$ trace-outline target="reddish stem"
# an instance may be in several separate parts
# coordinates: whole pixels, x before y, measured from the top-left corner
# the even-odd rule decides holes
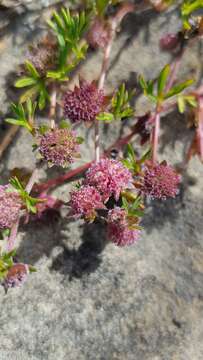
[[[174,62],[171,67],[171,72],[166,86],[165,91],[166,93],[171,89],[175,82],[177,77],[178,72],[180,68],[181,63],[184,52],[185,51],[181,51],[181,53],[179,54]]]
[[[38,192],[38,193],[49,190],[49,189],[53,188],[62,184],[66,181],[70,181],[71,180],[75,177],[81,175],[89,168],[93,161],[91,161],[81,166],[66,173],[65,174],[53,179],[49,180],[45,183],[39,184],[34,187],[34,191]],[[131,133],[128,135],[118,140],[106,150],[103,154],[103,156],[106,155],[106,156],[110,153],[112,149],[119,149],[121,148],[129,142],[135,134],[135,130],[133,129]]]
[[[155,125],[152,132],[152,162],[155,164],[157,162],[158,146],[159,137],[160,125],[160,113],[157,109],[156,112],[154,120],[155,124]]]
[[[98,84],[98,88],[99,90],[103,89],[109,64],[110,55],[114,38],[117,24],[115,20],[112,20],[111,27],[111,31],[109,36],[109,40],[107,45],[104,51],[104,55],[102,65],[101,71]],[[100,158],[100,141],[99,126],[99,122],[96,118],[95,121],[95,158],[96,162],[98,162]]]
[[[15,246],[15,242],[18,231],[20,220],[20,215],[17,220],[12,227],[11,230],[8,240],[7,245],[7,251],[9,251],[13,250],[14,246]],[[31,192],[33,186],[36,181],[36,180],[38,173],[38,168],[35,168],[26,186],[25,190],[26,190],[28,194]]]

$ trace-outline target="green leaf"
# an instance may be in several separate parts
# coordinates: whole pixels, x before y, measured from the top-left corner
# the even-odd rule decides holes
[[[121,119],[128,118],[134,115],[134,110],[133,109],[129,107],[129,108],[126,109],[120,113],[120,115]]]
[[[197,107],[198,103],[195,97],[196,96],[189,95],[187,96],[185,96],[185,98],[188,104],[193,107]]]
[[[19,120],[12,118],[6,118],[5,121],[6,122],[13,125],[21,126],[25,126],[25,122],[23,120]]]
[[[127,145],[127,153],[131,160],[135,160],[136,157],[135,156],[134,150],[131,144],[129,142]]]
[[[163,91],[167,81],[170,71],[170,65],[167,64],[162,70],[160,73],[158,80],[157,88],[158,92],[158,96],[161,97],[163,95]]]
[[[38,101],[38,105],[40,110],[43,110],[46,104],[46,94],[44,90],[42,89],[40,92],[39,98]]]
[[[185,111],[185,102],[184,97],[180,95],[179,97],[178,95],[177,101],[178,109],[180,113],[184,113]]]
[[[97,115],[96,119],[100,121],[105,121],[110,122],[114,120],[114,115],[112,113],[102,112],[104,113],[99,113],[101,114]]]
[[[46,75],[48,77],[46,78],[60,79],[61,77],[62,72],[60,71],[48,71]]]
[[[84,138],[82,137],[77,137],[76,139],[78,144],[82,144],[84,142]]]
[[[98,13],[98,15],[102,16],[104,13],[107,7],[110,2],[109,0],[96,0],[96,9]]]
[[[5,119],[6,122],[14,125],[21,126],[25,127],[28,131],[32,133],[33,129],[29,122],[29,119],[28,108],[26,112],[22,104],[11,104],[11,108],[14,113],[16,117],[17,118],[9,118]],[[32,112],[34,111],[34,107],[33,106]],[[29,106],[32,106],[32,104],[30,105],[29,103]],[[34,116],[34,113],[33,114]]]
[[[122,207],[127,210],[128,210],[128,205],[129,207],[128,202],[125,197],[122,196]]]
[[[179,94],[180,93],[185,89],[194,83],[194,80],[190,79],[191,80],[188,80],[173,87],[164,97],[164,99],[167,99],[174,96]]]
[[[37,94],[39,90],[39,86],[38,84],[25,91],[20,97],[20,103],[23,103],[30,99],[35,98],[36,98]]]
[[[144,211],[136,209],[137,210],[131,209],[129,211],[129,215],[135,216],[138,217],[143,217],[144,215]]]
[[[70,122],[69,124],[66,120],[62,120],[61,122],[60,120],[59,127],[62,129],[66,129],[70,128]]]
[[[2,229],[4,230],[0,230],[0,240],[3,240],[8,237],[10,233],[10,229]]]
[[[16,81],[15,83],[15,87],[20,88],[26,87],[29,86],[36,84],[36,79],[29,77],[25,77],[23,78],[22,78]]]
[[[18,191],[24,191],[23,185],[21,183],[17,177],[15,176],[16,177],[12,177],[9,181],[9,182],[12,186],[12,187]]]
[[[203,0],[184,0],[181,7],[181,15],[183,23],[183,25],[184,29],[189,30],[191,29],[191,26],[189,20],[192,13],[198,10],[203,9]]]
[[[139,82],[141,86],[144,91],[144,93],[147,89],[148,88],[147,83],[142,75],[140,75],[138,81],[139,79]]]
[[[130,170],[134,170],[134,166],[132,164],[130,160],[126,159],[122,159],[122,161],[123,165],[129,169]]]
[[[30,273],[35,272],[37,272],[37,269],[31,265],[28,266]]]
[[[40,126],[39,129],[40,134],[43,135],[49,130],[49,126],[44,124]]]
[[[38,80],[40,77],[40,75],[34,66],[30,61],[26,60],[25,62],[25,66],[27,70],[31,75],[33,78],[34,79]]]
[[[140,160],[140,162],[141,164],[145,162],[147,160],[151,158],[151,149],[148,149],[143,155]]]
[[[138,205],[139,206],[141,202],[141,198],[142,197],[138,196],[137,197],[132,205],[132,207],[134,210],[137,209]]]

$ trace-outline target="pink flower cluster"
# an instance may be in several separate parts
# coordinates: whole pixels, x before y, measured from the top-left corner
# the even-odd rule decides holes
[[[116,160],[104,158],[100,160],[100,162],[93,164],[89,169],[86,174],[85,183],[90,185],[96,187],[101,194],[104,202],[108,201],[111,196],[114,196],[116,202],[119,198],[121,191],[127,188],[132,186],[132,181],[133,181],[131,173],[121,162]]]
[[[111,240],[116,245],[121,247],[131,245],[137,241],[139,237],[140,231],[136,229],[130,229],[127,219],[127,215],[126,210],[118,207],[115,207],[115,208],[109,211],[108,216],[107,223],[108,221],[107,233],[109,240]]]
[[[122,163],[116,160],[108,159],[101,159],[98,163],[94,163],[89,169],[86,174],[86,177],[82,186],[77,190],[71,192],[71,196],[70,205],[72,209],[72,214],[83,217],[88,221],[96,219],[96,210],[108,208],[104,205],[112,195],[117,202],[122,191],[131,186],[133,180],[130,171],[124,167]],[[138,237],[139,231],[130,229],[127,222],[127,215],[125,210],[118,207],[108,211],[108,235],[111,241],[112,241],[119,246],[129,245],[135,242]]]
[[[21,263],[16,263],[9,269],[3,283],[4,288],[7,290],[10,288],[18,287],[24,284],[27,279],[29,273],[29,269],[28,265]]]
[[[164,163],[152,165],[147,166],[144,173],[144,179],[142,188],[142,192],[146,195],[150,196],[151,198],[155,198],[164,200],[169,197],[174,198],[178,193],[178,186],[180,182],[181,178],[175,171],[172,167]]]
[[[85,81],[81,81],[79,87],[75,86],[74,91],[68,90],[64,98],[64,115],[68,118],[73,122],[83,121],[86,122],[90,122],[94,121],[96,116],[101,112],[104,101],[104,97],[103,90],[99,90],[94,82],[90,83]]]
[[[64,129],[55,128],[46,132],[40,139],[39,151],[43,158],[47,161],[52,165],[56,165],[64,167],[68,166],[72,162],[75,155],[77,155],[78,148],[78,144],[77,139],[74,132],[66,128]]]
[[[0,229],[2,229],[11,228],[13,224],[17,221],[21,207],[22,207],[22,200],[18,192],[14,191],[9,185],[1,186],[0,184]]]
[[[79,216],[83,216],[87,219],[93,219],[94,221],[95,215],[96,215],[95,210],[102,209],[106,208],[105,207],[102,201],[102,198],[100,194],[97,189],[91,186],[87,185],[88,186],[81,186],[81,188],[77,190],[71,192],[71,200],[70,204],[71,206],[73,215]]]

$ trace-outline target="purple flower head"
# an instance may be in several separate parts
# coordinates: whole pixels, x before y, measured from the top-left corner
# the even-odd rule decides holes
[[[27,55],[28,60],[32,63],[41,76],[45,76],[47,71],[52,70],[55,68],[57,60],[57,47],[56,42],[52,39],[45,38],[39,43],[35,46],[30,47],[29,51]]]
[[[140,232],[138,229],[130,229],[127,219],[127,215],[126,210],[118,207],[115,207],[115,208],[109,211],[108,216],[107,223],[108,221],[107,231],[107,235],[110,241],[111,240],[116,245],[121,247],[130,245],[134,243],[138,240]]]
[[[89,169],[86,174],[85,183],[96,187],[101,194],[104,202],[108,201],[111,196],[114,196],[115,200],[118,200],[120,195],[121,191],[131,186],[133,181],[132,176],[129,170],[119,161],[111,159],[101,159],[98,163],[94,163]]]
[[[21,207],[22,207],[22,200],[19,194],[19,193],[14,190],[12,192],[12,190],[11,186],[7,185],[3,186],[0,185],[0,229],[2,229],[11,228],[13,224],[17,221]]]
[[[179,34],[173,33],[167,33],[169,34],[165,34],[160,40],[160,48],[165,51],[171,51],[177,48],[177,47],[180,43],[180,38]]]
[[[90,83],[84,81],[80,81],[80,87],[75,86],[74,91],[68,90],[64,97],[64,112],[65,116],[73,122],[83,121],[86,122],[90,122],[94,121],[96,117],[100,112],[104,103],[104,97],[103,90],[99,90],[94,82]]]
[[[174,198],[178,193],[178,186],[180,182],[181,178],[175,171],[173,168],[165,163],[159,164],[150,164],[146,168],[144,174],[144,180],[142,188],[142,192],[146,195],[150,196],[151,198],[155,198],[164,200],[169,197]]]
[[[29,269],[28,265],[21,263],[16,263],[9,269],[3,283],[4,288],[7,290],[10,288],[18,287],[22,285],[27,279],[27,277],[29,273]]]
[[[42,157],[52,165],[56,165],[64,167],[68,166],[73,160],[74,156],[77,156],[78,145],[77,139],[74,132],[68,129],[61,129],[55,128],[47,131],[44,135],[40,136],[40,141],[39,150]]]
[[[94,219],[96,215],[96,210],[103,209],[105,208],[104,204],[103,204],[101,195],[100,194],[97,189],[96,189],[92,186],[86,186],[82,186],[77,190],[72,191],[70,194],[71,198],[70,203],[70,205],[72,209],[72,214],[77,216],[81,216],[88,220],[94,220]]]

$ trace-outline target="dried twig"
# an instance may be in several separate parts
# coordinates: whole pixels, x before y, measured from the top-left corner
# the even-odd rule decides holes
[[[4,137],[2,142],[0,144],[0,158],[1,158],[4,152],[13,140],[19,129],[19,126],[13,125],[11,126],[10,126]]]

